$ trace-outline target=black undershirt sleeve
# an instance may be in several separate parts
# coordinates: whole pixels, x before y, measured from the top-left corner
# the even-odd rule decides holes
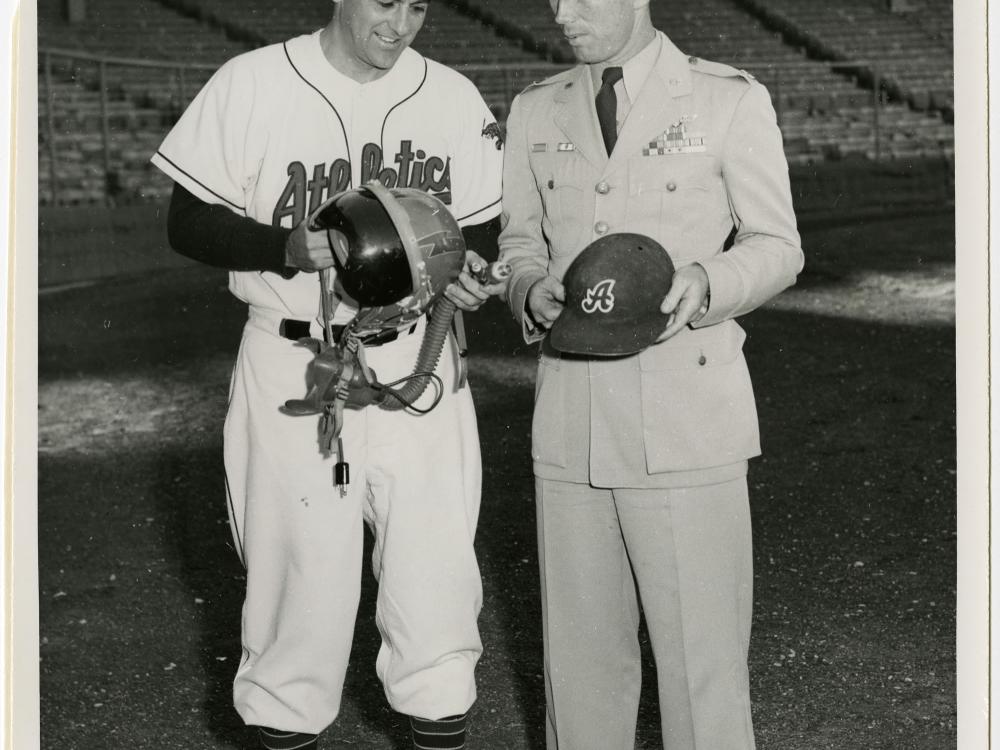
[[[201,200],[179,184],[175,182],[169,207],[167,221],[168,242],[174,250],[187,257],[212,266],[237,271],[273,271],[289,279],[297,270],[285,266],[285,244],[292,229],[270,226],[236,214],[224,206],[209,204]],[[495,261],[498,255],[498,238],[501,220],[497,217],[481,224],[463,227],[462,232],[468,248],[473,250],[489,262]]]
[[[224,206],[209,204],[201,200],[179,184],[175,182],[169,207],[167,221],[168,242],[180,254],[209,265],[236,271],[273,271],[289,279],[297,270],[285,266],[285,243],[292,230],[280,227],[274,227],[237,214]]]
[[[496,261],[499,253],[498,246],[498,236],[500,232],[500,218],[499,216],[481,224],[466,226],[461,229],[468,249],[476,252],[487,262]]]

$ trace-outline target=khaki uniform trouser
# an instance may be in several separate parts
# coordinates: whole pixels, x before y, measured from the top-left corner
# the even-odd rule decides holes
[[[691,488],[610,490],[536,478],[547,707],[547,750],[633,750],[640,690],[639,601],[647,624],[656,665],[664,747],[670,750],[748,750],[754,749],[747,661],[751,624],[752,596],[751,529],[746,478]]]

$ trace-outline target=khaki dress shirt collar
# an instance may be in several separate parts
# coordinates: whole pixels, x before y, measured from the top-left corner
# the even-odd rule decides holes
[[[615,91],[618,102],[619,124],[623,119],[623,104],[625,115],[633,101],[635,100],[656,64],[662,47],[662,37],[660,33],[656,33],[651,41],[642,49],[622,65],[623,78],[615,84]],[[601,88],[601,77],[604,69],[609,66],[599,65],[589,65],[594,92]]]

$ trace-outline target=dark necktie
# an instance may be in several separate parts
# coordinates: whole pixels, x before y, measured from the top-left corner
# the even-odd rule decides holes
[[[596,110],[608,156],[612,153],[617,137],[617,99],[614,89],[615,83],[623,78],[622,67],[609,67],[604,70],[602,76],[602,84],[595,98]]]

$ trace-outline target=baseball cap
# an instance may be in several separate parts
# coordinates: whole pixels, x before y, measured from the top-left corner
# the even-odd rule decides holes
[[[565,307],[551,328],[548,341],[556,349],[565,353],[598,356],[619,356],[637,353],[651,345],[666,327],[669,316],[661,312],[659,308],[670,287],[674,273],[674,265],[667,251],[653,239],[636,233],[614,233],[600,238],[589,245],[572,261],[563,278],[566,295]]]

